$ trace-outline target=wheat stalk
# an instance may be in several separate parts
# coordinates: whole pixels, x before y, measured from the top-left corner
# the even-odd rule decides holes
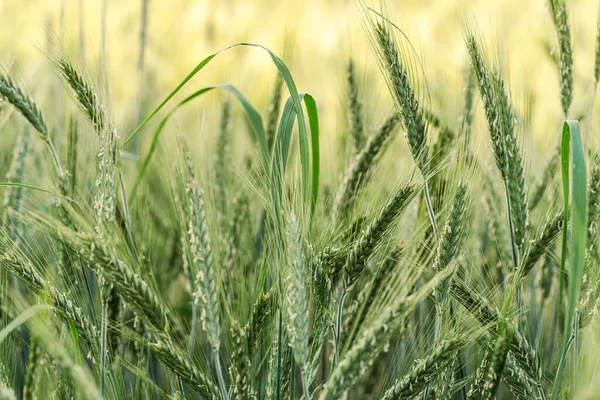
[[[220,345],[220,324],[218,308],[218,298],[215,265],[213,258],[202,190],[198,184],[189,152],[186,150],[184,155],[186,172],[186,190],[188,206],[188,239],[190,251],[190,265],[193,278],[193,300],[195,306],[200,306],[200,317],[202,329],[207,333],[213,351],[218,352]],[[191,336],[190,341],[194,341]]]

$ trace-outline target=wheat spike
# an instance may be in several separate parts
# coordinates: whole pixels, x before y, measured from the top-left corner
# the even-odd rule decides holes
[[[267,292],[260,294],[257,299],[252,308],[252,312],[250,320],[246,328],[247,344],[250,354],[253,355],[258,351],[259,347],[260,341],[269,324],[273,317],[275,306],[272,289]]]
[[[503,177],[506,183],[508,194],[510,201],[511,214],[513,221],[515,241],[519,249],[522,247],[528,222],[528,205],[527,190],[521,154],[515,133],[514,117],[508,97],[502,76],[498,73],[494,73],[493,78],[495,91],[496,101],[502,123],[501,125],[504,150],[506,157],[506,171],[503,172]]]
[[[390,141],[394,132],[400,121],[398,114],[393,112],[385,121],[374,135],[370,137],[355,158],[353,162],[347,170],[342,183],[337,192],[334,204],[333,214],[336,219],[345,219],[350,212],[362,188],[364,188],[368,181],[370,172]]]
[[[270,102],[268,108],[268,114],[266,127],[265,131],[267,138],[268,147],[270,151],[273,149],[273,144],[275,139],[277,127],[277,122],[279,117],[281,104],[283,81],[282,75],[278,73],[275,80],[275,84],[274,84]]]
[[[198,184],[189,152],[186,150],[184,155],[186,172],[186,190],[188,205],[189,220],[187,232],[191,258],[189,261],[193,278],[193,303],[200,306],[200,317],[202,328],[207,334],[214,352],[220,348],[220,325],[216,273],[213,259],[207,220],[204,204],[203,191]]]
[[[378,356],[388,348],[390,337],[405,328],[404,320],[420,302],[432,292],[434,288],[451,275],[452,269],[449,269],[437,275],[417,292],[409,296],[401,298],[382,308],[375,321],[364,329],[362,334],[348,350],[337,364],[331,375],[327,381],[321,393],[321,400],[334,399],[340,398],[348,389],[354,383],[369,370]]]
[[[217,202],[221,215],[226,214],[226,207],[227,195],[226,184],[228,175],[227,172],[227,165],[229,148],[230,134],[231,104],[227,101],[225,101],[222,106],[220,127],[216,152],[215,171],[215,176],[217,191]]]
[[[443,340],[438,344],[433,352],[423,359],[415,360],[415,364],[409,372],[401,378],[397,379],[392,385],[384,394],[381,400],[391,400],[410,399],[414,398],[422,392],[441,369],[450,364],[460,349],[465,346],[466,342],[465,338],[455,338],[457,339]]]
[[[354,244],[346,259],[344,267],[346,288],[350,288],[354,284],[364,269],[368,260],[373,254],[376,248],[380,245],[382,240],[389,232],[393,225],[415,194],[415,189],[411,184],[398,190],[387,202],[371,222],[365,229],[360,237]]]
[[[309,357],[308,347],[309,301],[309,294],[305,282],[305,263],[302,248],[302,243],[300,235],[298,223],[294,214],[292,212],[289,223],[287,246],[288,253],[287,266],[287,272],[284,284],[286,292],[285,303],[285,308],[287,316],[287,328],[289,344],[293,350],[295,360],[302,372],[305,395],[309,397],[308,379]]]
[[[148,345],[153,354],[158,358],[187,383],[206,398],[220,398],[219,390],[202,372],[186,359],[176,347],[167,340],[159,335],[156,341]]]
[[[565,0],[549,0],[549,4],[552,17],[556,29],[559,48],[559,66],[561,97],[561,104],[565,117],[568,117],[568,112],[572,101],[573,81],[573,60],[570,27],[567,16],[566,5]]]
[[[34,400],[37,396],[37,390],[36,380],[40,378],[36,376],[43,361],[42,350],[34,338],[30,343],[29,350],[29,356],[27,364],[27,368],[23,390],[23,400]]]
[[[99,100],[95,90],[88,82],[85,78],[70,62],[65,59],[59,59],[57,64],[60,74],[70,87],[72,94],[88,119],[92,124],[97,133],[100,134],[106,130],[112,129],[111,124],[104,107]]]
[[[359,89],[356,74],[354,59],[349,59],[346,70],[348,105],[348,126],[353,146],[353,153],[355,154],[359,153],[364,146],[366,140],[364,130],[363,111],[363,107],[359,97]]]
[[[389,86],[394,98],[399,113],[402,117],[403,123],[406,129],[406,135],[413,158],[423,173],[428,172],[428,149],[426,133],[427,127],[425,119],[416,96],[404,62],[400,56],[396,43],[387,25],[382,22],[377,22],[374,28],[377,43],[379,47],[378,51],[382,57],[383,67],[389,80]]]
[[[18,109],[21,114],[25,117],[41,136],[44,141],[49,140],[47,126],[43,115],[37,103],[27,94],[7,75],[0,73],[0,94],[4,100],[8,102]]]
[[[15,217],[20,214],[23,201],[23,188],[19,187],[8,187],[5,191],[3,204],[2,225],[9,235],[13,240],[17,239],[18,233],[18,222]],[[8,171],[6,175],[6,182],[13,183],[20,183],[24,182],[26,157],[27,157],[30,145],[30,136],[29,132],[26,128],[19,137],[16,145],[13,151],[13,157]]]

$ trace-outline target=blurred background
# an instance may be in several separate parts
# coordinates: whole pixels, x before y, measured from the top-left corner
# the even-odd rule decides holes
[[[322,128],[323,165],[328,166],[328,154],[344,135],[346,94],[345,69],[350,56],[354,58],[359,74],[366,117],[370,125],[377,125],[391,109],[391,101],[369,43],[357,1],[335,0],[272,1],[258,0],[222,0],[216,1],[160,0],[0,0],[0,63],[30,91],[42,105],[50,122],[64,118],[62,102],[69,102],[47,54],[63,54],[84,69],[102,91],[121,132],[130,132],[187,74],[204,57],[235,42],[261,43],[282,57],[295,78],[299,90],[311,93],[318,103]],[[422,63],[431,106],[449,126],[457,126],[461,108],[460,98],[468,66],[463,37],[465,23],[476,24],[491,54],[500,55],[509,72],[512,97],[518,110],[527,117],[528,127],[521,135],[528,163],[543,162],[558,141],[560,122],[564,117],[560,111],[558,75],[553,58],[556,38],[545,0],[403,0],[387,2],[391,16],[410,39]],[[258,110],[266,113],[277,73],[266,52],[255,48],[238,48],[220,55],[190,82],[180,96],[210,84],[230,83],[244,93]],[[598,8],[597,0],[571,0],[567,2],[574,43],[575,71],[575,95],[571,118],[586,113],[591,103]],[[212,127],[217,125],[222,94],[214,93],[177,115],[181,127],[201,127],[205,136],[211,137]],[[483,114],[479,105],[476,138],[487,139]],[[188,118],[201,124],[187,125]]]

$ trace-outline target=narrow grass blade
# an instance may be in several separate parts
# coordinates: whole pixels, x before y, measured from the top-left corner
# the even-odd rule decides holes
[[[287,101],[282,112],[280,122],[275,140],[271,169],[271,182],[275,203],[277,205],[283,189],[282,182],[284,176],[291,143],[291,138],[294,122],[298,118],[296,108],[291,96]],[[310,203],[311,211],[311,215],[313,215],[318,197],[318,191],[320,167],[319,152],[319,124],[316,103],[313,97],[306,93],[300,93],[300,99],[305,103],[307,111],[311,134],[312,172],[311,185],[312,189]],[[300,139],[300,155],[302,164],[307,165],[309,161],[309,154],[303,151],[302,141]],[[308,181],[308,176],[304,177],[304,169],[303,172],[303,183]],[[276,210],[280,209],[275,205]]]
[[[55,308],[51,306],[45,305],[35,305],[28,308],[20,314],[4,327],[0,332],[0,343],[13,331],[33,317],[44,310],[55,310]]]

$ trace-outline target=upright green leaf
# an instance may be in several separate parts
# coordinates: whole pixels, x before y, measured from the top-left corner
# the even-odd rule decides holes
[[[570,270],[568,288],[568,302],[564,330],[562,350],[558,368],[553,387],[552,400],[556,399],[559,393],[562,375],[566,362],[566,357],[573,339],[573,323],[581,290],[585,261],[585,256],[587,241],[587,224],[588,212],[587,185],[585,157],[578,121],[567,120],[563,125],[562,138],[562,168],[564,207],[563,237],[561,261],[561,275],[558,307],[562,309],[562,283],[565,270],[568,236],[569,202],[572,210],[571,223]],[[570,183],[570,173],[573,181],[572,190]],[[572,148],[572,164],[569,158]]]

